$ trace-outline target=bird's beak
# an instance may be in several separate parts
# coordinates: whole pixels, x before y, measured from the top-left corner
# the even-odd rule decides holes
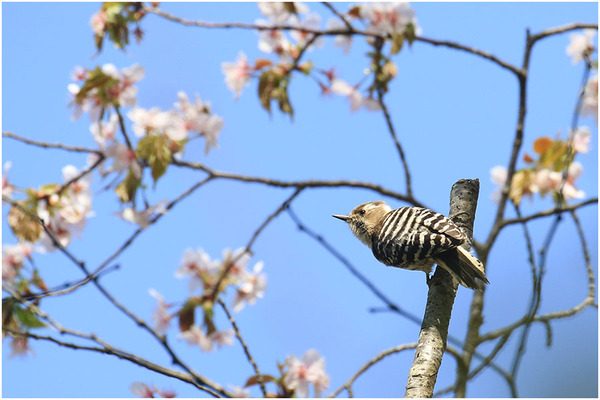
[[[346,222],[348,222],[349,218],[350,218],[349,216],[341,215],[331,215],[334,217]]]

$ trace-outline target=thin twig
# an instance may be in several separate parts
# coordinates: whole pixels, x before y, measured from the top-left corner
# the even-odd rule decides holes
[[[24,143],[44,148],[52,148],[59,149],[72,152],[91,153],[101,155],[101,152],[99,150],[82,147],[65,145],[60,143],[50,143],[39,141],[34,140],[19,136],[13,133],[9,132],[3,132],[2,135],[4,137],[11,138]]]
[[[417,343],[410,343],[408,344],[400,345],[384,351],[380,353],[374,357],[365,364],[354,374],[339,388],[326,397],[330,398],[334,398],[338,396],[344,389],[349,390],[353,384],[356,379],[365,372],[371,367],[386,357],[390,355],[398,353],[405,350],[412,349],[417,347]]]
[[[246,253],[252,253],[252,246],[258,237],[270,222],[280,214],[301,192],[304,188],[297,188],[292,195],[285,200],[273,213],[269,215],[266,219],[257,229],[252,235],[244,250],[231,260],[229,262],[223,269],[215,285],[209,298],[216,298],[222,283],[229,273],[229,272],[238,260]]]
[[[598,204],[598,198],[596,197],[568,206],[564,206],[561,208],[555,208],[536,213],[528,216],[518,218],[503,220],[500,225],[502,228],[506,226],[518,223],[523,223],[528,222],[532,220],[555,215],[560,213],[573,211],[585,206],[593,204]]]
[[[246,356],[249,362],[253,368],[259,385],[264,397],[267,397],[267,393],[265,385],[261,374],[259,369],[246,344],[242,337],[237,324],[223,301],[221,299],[217,299],[217,301],[223,309],[226,315],[234,330],[236,336],[241,345]]]

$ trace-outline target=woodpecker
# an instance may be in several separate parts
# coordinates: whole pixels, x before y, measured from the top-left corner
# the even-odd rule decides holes
[[[374,201],[362,204],[353,209],[349,215],[331,215],[334,217],[347,222],[355,236],[371,249],[376,259],[387,265],[412,270],[424,271],[428,278],[434,263],[446,269],[463,286],[473,289],[480,289],[477,279],[488,284],[482,262],[461,246],[468,238],[451,219],[428,209],[419,207],[404,207],[393,210],[383,201]]]

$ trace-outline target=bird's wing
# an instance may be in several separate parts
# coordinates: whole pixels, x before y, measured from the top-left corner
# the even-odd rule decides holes
[[[373,237],[372,249],[376,258],[388,265],[405,266],[417,264],[426,259],[433,257],[437,254],[459,246],[468,238],[449,218],[428,209],[415,207],[403,207],[389,213],[383,221],[377,234]]]

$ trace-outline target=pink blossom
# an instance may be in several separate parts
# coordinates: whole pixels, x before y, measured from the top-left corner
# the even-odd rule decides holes
[[[24,357],[29,354],[34,354],[34,351],[29,346],[28,338],[24,336],[19,336],[13,337],[10,343],[11,352],[8,357],[11,358],[17,356]]]
[[[107,20],[107,15],[105,10],[100,10],[100,11],[91,16],[90,24],[95,35],[99,36],[103,36],[106,28]]]
[[[299,361],[294,355],[287,357],[284,365],[288,368],[284,378],[284,384],[289,389],[294,389],[296,397],[308,397],[309,393],[309,384],[313,384],[315,391],[315,397],[320,397],[322,391],[326,390],[330,380],[325,371],[325,361],[316,350],[308,350]]]
[[[184,252],[179,268],[175,273],[175,277],[180,279],[190,275],[190,280],[188,284],[188,288],[190,291],[194,291],[199,288],[209,287],[214,284],[221,267],[221,262],[211,260],[210,256],[200,248],[196,250],[188,249]]]
[[[239,98],[244,87],[248,82],[251,76],[252,70],[248,63],[246,56],[243,52],[239,52],[238,59],[234,62],[223,62],[220,67],[225,75],[225,81],[228,88],[234,92],[235,98]]]
[[[71,75],[71,79],[74,81],[84,81],[88,78],[88,74],[86,70],[80,66],[76,66],[72,72]]]
[[[153,132],[159,132],[168,127],[171,122],[171,116],[166,112],[161,111],[157,106],[148,110],[138,107],[137,107],[128,112],[127,116],[134,122],[133,129],[135,135],[139,137],[147,135]]]
[[[304,47],[309,41],[313,39],[314,34],[305,31],[304,29],[313,30],[319,30],[320,28],[321,16],[315,13],[310,13],[304,20],[300,20],[296,15],[292,16],[290,20],[290,25],[297,27],[300,30],[292,30],[289,35],[297,42],[297,46]],[[314,47],[322,47],[325,39],[320,35],[308,48],[309,51]]]
[[[350,104],[351,112],[354,112],[360,109],[364,104],[364,99],[362,95],[358,92],[357,87],[351,85],[340,79],[336,78],[331,81],[331,89],[334,93],[345,96],[350,100]]]
[[[351,48],[352,42],[352,35],[336,35],[334,38],[334,45],[342,48],[344,53],[344,54],[348,54]],[[345,29],[346,25],[341,21],[337,18],[330,18],[328,21],[326,26],[328,30]]]
[[[117,132],[119,122],[118,119],[118,115],[112,114],[109,118],[108,122],[100,121],[90,124],[90,130],[94,139],[101,149],[105,148],[106,143],[114,140]]]
[[[215,344],[220,348],[220,347],[232,345],[234,342],[234,330],[227,330],[225,331],[215,331],[211,333],[208,337]]]
[[[360,17],[368,21],[369,24],[368,31],[376,34],[383,35],[403,32],[411,22],[415,28],[415,32],[419,33],[420,29],[418,26],[414,11],[407,2],[395,2],[393,3],[363,3],[360,7]]]
[[[252,273],[246,272],[244,277],[238,286],[233,301],[233,308],[235,312],[241,311],[247,303],[251,305],[255,303],[258,298],[262,298],[266,289],[266,275],[261,273],[264,263],[261,261],[256,263]]]
[[[106,156],[113,159],[113,162],[111,166],[108,170],[108,172],[122,172],[128,169],[132,172],[133,175],[139,179],[142,175],[141,167],[137,161],[137,158],[135,152],[125,145],[121,143],[115,142],[108,147],[105,152]]]
[[[2,186],[2,195],[11,198],[12,196],[13,189],[13,185],[8,182],[8,172],[13,164],[9,161],[6,161],[3,167]]]
[[[290,60],[297,54],[298,48],[291,43],[281,30],[275,29],[273,22],[262,20],[256,20],[255,24],[259,26],[269,27],[273,27],[273,29],[264,29],[259,32],[259,38],[258,49],[266,53],[276,53],[281,59]]]
[[[582,153],[588,153],[591,139],[591,133],[589,128],[584,126],[580,126],[575,132],[573,136],[572,143],[573,148],[575,152]]]
[[[15,245],[3,245],[2,250],[2,277],[3,283],[9,286],[13,285],[14,281],[23,265],[25,258],[30,258],[33,251],[33,245],[28,242],[21,242]]]
[[[562,192],[565,200],[576,199],[581,199],[585,197],[585,192],[576,188],[575,187],[575,182],[582,173],[583,171],[583,167],[581,163],[574,161],[569,167],[567,171],[567,179],[563,187]]]
[[[250,396],[250,391],[239,386],[229,385],[231,389],[231,393],[232,397],[237,398],[249,398]]]
[[[266,17],[274,24],[278,25],[282,25],[288,22],[288,20],[292,15],[288,10],[283,2],[260,2],[256,5],[258,5],[260,12]],[[297,13],[304,13],[308,12],[308,7],[302,3],[298,2],[295,2],[294,5]]]
[[[152,389],[146,384],[141,382],[133,382],[130,386],[130,391],[135,395],[141,398],[154,398],[154,394]]]
[[[594,116],[597,124],[598,120],[598,74],[596,73],[589,79],[587,83],[584,91],[581,109],[581,115],[586,116],[590,115]]]
[[[570,38],[569,44],[566,49],[566,54],[570,56],[572,64],[576,64],[584,60],[585,58],[590,56],[595,49],[593,42],[593,40],[596,35],[596,30],[592,29],[584,29],[582,34],[572,34],[568,37]]]
[[[164,335],[168,330],[170,326],[171,320],[174,316],[169,314],[168,309],[170,306],[164,300],[163,296],[159,292],[154,289],[149,289],[149,294],[157,300],[157,305],[155,310],[152,315],[152,319],[155,325],[155,331],[160,335]]]
[[[241,282],[244,278],[248,276],[248,272],[246,267],[251,257],[251,255],[247,252],[245,248],[239,248],[234,251],[228,248],[226,248],[222,251],[223,267],[232,260],[236,260],[233,264],[229,270],[228,276],[230,280],[236,283]]]
[[[561,172],[554,171],[547,168],[545,168],[536,172],[530,189],[531,193],[541,192],[543,194],[553,190],[557,190],[562,180]]]
[[[192,325],[189,329],[179,334],[179,338],[185,340],[190,345],[199,346],[201,350],[205,352],[209,352],[214,349],[214,345],[212,340],[208,338],[204,332],[196,325]]]
[[[496,190],[492,193],[491,198],[496,202],[500,201],[502,191],[507,179],[508,173],[506,168],[502,166],[494,166],[490,171],[491,177],[491,181],[498,186]]]
[[[120,218],[124,220],[132,223],[144,228],[150,225],[150,224],[157,214],[161,214],[165,212],[164,205],[165,207],[166,201],[164,200],[159,202],[152,206],[147,207],[146,210],[138,211],[131,207],[127,207],[122,211],[117,214]]]

